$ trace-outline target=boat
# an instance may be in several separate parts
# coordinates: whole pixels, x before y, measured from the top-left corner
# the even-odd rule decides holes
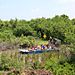
[[[19,49],[19,52],[22,54],[37,54],[46,52],[50,52],[51,51],[55,49],[47,49],[43,50],[39,49],[28,51],[30,50],[24,49]]]

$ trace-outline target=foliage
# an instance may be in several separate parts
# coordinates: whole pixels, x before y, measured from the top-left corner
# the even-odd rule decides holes
[[[18,53],[17,52],[13,52],[13,53],[9,51],[10,52],[2,52],[0,55],[0,63],[1,67],[0,65],[0,70],[11,70],[12,68],[19,69],[23,68],[24,64],[23,60],[20,61],[18,55]]]
[[[52,37],[60,39],[62,42],[62,43],[66,43],[70,44],[75,42],[74,37],[75,39],[75,19],[70,20],[68,16],[63,14],[64,15],[56,15],[55,17],[51,18],[49,18],[45,19],[44,17],[35,19],[33,19],[29,21],[24,20],[12,19],[9,21],[4,21],[0,20],[0,40],[4,41],[8,40],[9,42],[10,38],[11,38],[15,36],[16,38],[20,37],[19,38],[23,35],[24,36],[33,36],[41,38],[43,38],[43,36],[45,33],[47,37],[45,38],[48,39],[50,38],[48,37],[52,36]]]
[[[47,19],[43,17],[41,18],[33,19],[29,21],[24,20],[12,19],[8,21],[4,21],[0,20],[0,46],[4,43],[15,46],[20,45],[27,44],[29,47],[29,45],[33,45],[40,44],[38,45],[45,44],[46,44],[48,39],[49,39],[51,35],[53,38],[57,38],[61,40],[63,45],[62,46],[60,50],[59,60],[58,58],[58,54],[56,52],[47,54],[46,53],[41,55],[40,57],[42,58],[42,62],[36,61],[37,58],[38,60],[38,55],[33,55],[33,61],[34,61],[31,66],[34,69],[40,69],[42,68],[52,71],[54,75],[75,75],[75,58],[71,58],[74,57],[75,57],[74,55],[75,49],[75,19],[70,20],[68,16],[63,14],[64,15],[56,15],[55,17],[51,18],[47,18]],[[10,53],[6,52],[2,52],[4,53],[0,54],[0,70],[8,70],[13,67],[17,69],[19,69],[23,68],[25,64],[24,61],[24,56],[21,57],[19,61],[18,59],[18,55],[15,51],[15,53],[8,52]],[[32,57],[27,55],[26,66],[28,62],[28,66],[29,65],[28,58]],[[45,40],[43,37],[44,34],[46,34],[46,38]],[[44,40],[44,43],[43,40],[42,42],[43,38]],[[4,45],[3,47],[5,47]],[[34,63],[34,66],[33,64]]]

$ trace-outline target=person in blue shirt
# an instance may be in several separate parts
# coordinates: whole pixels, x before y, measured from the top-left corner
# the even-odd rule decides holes
[[[46,48],[45,47],[44,45],[41,45],[41,48],[42,50]]]

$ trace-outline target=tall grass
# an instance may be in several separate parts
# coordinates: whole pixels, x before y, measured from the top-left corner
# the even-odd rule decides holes
[[[34,70],[39,69],[45,69],[50,71],[55,75],[75,75],[75,64],[70,62],[71,58],[72,58],[70,52],[69,54],[69,49],[71,52],[71,48],[69,47],[70,48],[63,46],[62,46],[60,51],[58,53],[58,51],[44,52],[46,53],[36,54],[28,54],[30,55],[21,54],[17,51],[19,50],[12,50],[0,52],[0,71],[8,71],[12,69],[12,68],[16,68],[14,69],[21,71],[23,69],[36,69]]]

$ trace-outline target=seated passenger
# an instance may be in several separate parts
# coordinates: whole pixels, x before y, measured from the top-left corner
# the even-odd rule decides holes
[[[31,49],[34,50],[35,50],[35,47],[33,45]]]
[[[48,48],[46,44],[45,47],[46,50]]]
[[[38,49],[36,44],[35,46],[35,50],[37,50]]]
[[[41,45],[41,48],[42,50],[46,48],[45,47],[44,45]]]
[[[41,46],[39,45],[38,44],[37,49],[40,49],[41,51]]]

